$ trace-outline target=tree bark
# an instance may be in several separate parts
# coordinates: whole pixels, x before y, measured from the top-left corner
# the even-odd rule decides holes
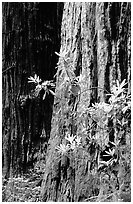
[[[106,102],[108,99],[107,92],[110,92],[117,79],[121,82],[124,78],[128,83],[127,88],[130,93],[131,75],[130,76],[131,66],[130,62],[131,56],[131,3],[95,3],[83,2],[79,3],[69,2],[64,5],[61,33],[61,44],[60,53],[66,50],[67,66],[66,68],[69,73],[75,73],[75,77],[80,76],[82,84],[80,85],[81,91],[80,99],[77,104],[76,109],[78,113],[82,112],[84,106],[90,106],[96,102]],[[56,87],[56,96],[52,122],[52,129],[49,142],[48,154],[46,161],[46,169],[44,175],[42,186],[42,200],[45,202],[50,201],[63,202],[61,201],[71,202],[87,201],[88,198],[98,196],[100,189],[100,180],[97,173],[92,172],[92,165],[96,155],[95,146],[91,147],[87,142],[82,132],[82,124],[87,125],[91,122],[87,120],[81,121],[79,116],[76,122],[73,117],[73,103],[71,97],[69,98],[65,92],[67,92],[67,81],[62,70],[65,63],[60,56],[58,64],[59,73],[57,70]],[[65,137],[66,131],[73,135],[78,134],[82,136],[82,143],[85,149],[77,149],[74,154],[69,157],[65,156],[59,157],[56,147],[61,143],[65,142]]]
[[[3,90],[3,96],[2,100],[3,104],[3,122],[3,176],[8,178],[11,174],[15,175],[20,173],[29,165],[33,163],[32,158],[34,153],[39,147],[41,140],[48,142],[51,126],[52,108],[53,100],[53,96],[47,96],[44,102],[41,97],[35,98],[30,97],[31,92],[35,87],[28,83],[28,77],[32,76],[36,73],[42,80],[52,80],[54,76],[57,57],[54,52],[59,50],[60,42],[60,28],[63,5],[62,3],[39,3],[35,2],[31,3],[12,3],[6,2],[2,4],[3,22],[3,39],[2,43],[3,49],[3,66],[2,70]],[[43,138],[39,137],[43,134]]]

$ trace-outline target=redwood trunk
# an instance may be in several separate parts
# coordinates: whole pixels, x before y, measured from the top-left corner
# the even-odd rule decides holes
[[[6,2],[2,4],[3,20],[3,39],[2,43],[3,49],[3,66],[2,70],[3,88],[3,113],[3,126],[3,176],[8,178],[11,174],[15,175],[23,172],[28,166],[33,164],[33,159],[34,152],[40,148],[40,144],[48,141],[51,128],[51,122],[53,98],[54,97],[48,96],[44,102],[41,97],[31,99],[30,97],[31,92],[35,87],[28,83],[28,77],[32,76],[36,73],[42,80],[52,80],[55,73],[55,68],[57,60],[57,57],[54,52],[59,50],[60,42],[60,26],[63,4],[53,3],[36,3],[38,2],[24,3],[21,2],[15,3]]]
[[[107,92],[110,92],[117,79],[121,82],[125,78],[128,83],[127,89],[130,93],[130,78],[131,66],[130,62],[131,56],[131,22],[130,3],[88,3],[90,2],[72,3],[69,2],[64,5],[61,33],[61,44],[60,53],[66,51],[68,59],[68,70],[72,70],[75,74],[75,76],[80,76],[82,81],[81,86],[81,93],[80,100],[76,107],[79,114],[82,111],[84,106],[90,106],[96,102],[106,102],[108,99]],[[95,146],[91,147],[86,141],[81,128],[82,123],[89,124],[91,125],[89,121],[80,121],[80,116],[75,123],[71,110],[75,107],[72,107],[73,102],[66,97],[65,90],[67,93],[67,85],[62,83],[65,81],[64,75],[59,72],[57,74],[57,81],[55,105],[53,115],[51,136],[50,137],[48,153],[46,161],[46,167],[42,187],[42,198],[44,202],[51,201],[59,201],[72,202],[87,201],[88,198],[92,197],[96,198],[104,190],[100,188],[100,181],[97,173],[95,173],[93,164],[96,158]],[[81,134],[84,149],[77,149],[75,154],[70,157],[62,156],[60,160],[56,148],[64,139],[66,130],[73,134]],[[60,71],[65,64],[60,56],[58,65]],[[112,141],[114,138],[108,138]]]

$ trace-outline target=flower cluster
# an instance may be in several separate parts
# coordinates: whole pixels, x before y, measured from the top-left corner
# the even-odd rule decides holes
[[[49,80],[42,82],[43,81],[39,78],[40,77],[35,74],[33,78],[31,75],[28,79],[29,79],[28,83],[34,83],[36,85],[35,92],[35,96],[37,97],[42,89],[45,91],[43,97],[43,101],[45,98],[47,96],[45,95],[50,93],[55,96],[55,94],[53,90],[50,90],[54,88],[55,88],[55,84],[52,80],[48,81]]]
[[[78,135],[72,136],[74,135],[70,136],[70,134],[69,134],[65,136],[65,140],[68,141],[68,144],[61,144],[55,148],[57,149],[56,150],[63,155],[66,155],[69,151],[70,150],[74,151],[81,143],[81,137],[77,136]]]

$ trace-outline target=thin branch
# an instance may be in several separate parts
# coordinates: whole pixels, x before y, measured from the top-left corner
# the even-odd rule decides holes
[[[82,93],[86,92],[87,90],[96,89],[100,89],[105,91],[109,94],[111,93],[104,88],[100,87],[91,87],[81,92]]]
[[[13,65],[11,66],[6,69],[2,71],[2,74],[10,70],[11,69],[16,67],[17,66]]]

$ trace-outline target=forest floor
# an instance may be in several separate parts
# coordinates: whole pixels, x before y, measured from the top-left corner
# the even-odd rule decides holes
[[[38,158],[36,163],[35,164],[32,168],[28,168],[27,173],[19,175],[20,176],[14,177],[12,176],[8,179],[3,179],[2,182],[3,182],[2,189],[2,202],[41,202],[42,200],[41,194],[42,188],[42,182],[46,166],[45,155],[46,154],[37,154]],[[115,190],[111,191],[111,189],[116,189],[115,186],[115,177],[113,177],[114,173],[110,172],[111,173],[112,183],[111,180],[108,180],[108,177],[104,179],[105,181],[103,182],[101,188],[102,186],[103,191],[105,191],[102,196],[100,198],[100,194],[93,197],[89,197],[89,198],[84,200],[84,202],[99,202],[99,200],[105,200],[100,202],[114,202],[116,194],[117,194],[117,198],[115,202],[131,202],[131,169],[130,165],[126,165],[124,162],[125,166],[123,167],[122,176],[118,179],[122,179],[121,185],[118,186],[120,187]],[[84,189],[84,184],[83,187]],[[112,186],[111,188],[109,187]]]
[[[32,169],[33,170],[30,170],[25,174],[21,176],[17,177],[13,177],[7,180],[3,179],[2,194],[2,202],[41,202],[41,186],[44,172],[38,172]],[[131,200],[131,192],[129,178],[125,178],[125,181],[124,190],[121,194],[119,202],[130,202]],[[85,202],[98,202],[97,199],[98,196],[94,196],[94,200],[90,198],[86,199]],[[108,202],[112,202],[112,195],[110,192],[107,197],[107,195],[105,195],[107,203]]]
[[[3,181],[2,192],[2,202],[41,202],[41,185],[43,177],[43,173],[39,173],[35,171],[31,170],[26,174],[15,178],[15,177],[8,179],[8,181],[4,179]],[[122,198],[118,201],[125,202],[130,202],[131,200],[131,189],[129,188],[130,184],[129,181],[125,182],[126,184],[127,182],[127,187],[125,186],[126,191],[127,192],[123,191],[120,197]],[[106,201],[111,202],[112,202],[112,197],[110,193],[109,196],[104,196],[107,197]],[[90,198],[84,201],[89,202],[97,202],[95,199],[91,201]]]
[[[42,200],[40,200],[41,190],[41,184],[43,176],[43,173],[38,172],[31,170],[26,174],[15,178],[11,178],[7,181],[8,180],[3,180],[2,193],[2,201],[5,202],[38,202]]]

